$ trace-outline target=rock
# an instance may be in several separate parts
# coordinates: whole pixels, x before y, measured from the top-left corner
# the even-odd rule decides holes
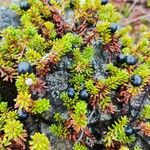
[[[49,89],[49,93],[50,99],[51,97],[54,101],[54,102],[59,100],[60,93],[65,90],[67,89],[68,85],[68,74],[67,72],[62,70],[59,70],[55,72],[46,77],[47,84]]]
[[[61,113],[63,118],[66,119],[68,118],[68,113],[67,115],[66,109],[63,105],[61,99],[60,101],[60,96],[61,92],[66,90],[68,87],[69,74],[68,74],[67,70],[69,62],[70,62],[68,58],[64,57],[56,66],[56,71],[52,73],[47,75],[46,80],[49,91],[47,92],[49,93],[48,96],[50,100],[50,102],[52,106],[50,111],[45,112],[44,117],[46,120],[50,120],[53,122],[54,120],[52,119],[55,112],[59,112]],[[72,147],[72,143],[66,140],[62,140],[61,138],[56,137],[49,132],[49,126],[51,126],[44,123],[41,123],[41,131],[47,135],[51,142],[52,148],[52,149],[57,150],[70,150]]]
[[[106,53],[106,52],[102,50],[103,45],[102,45],[101,41],[98,41],[92,44],[94,44],[95,53],[94,58],[92,62],[92,65],[95,71],[94,72],[94,78],[95,80],[99,80],[100,78],[104,78],[104,69],[108,59],[108,53]]]
[[[9,26],[16,26],[14,27],[19,26],[20,22],[19,17],[16,13],[9,9],[5,7],[0,7],[0,30],[1,30]]]
[[[74,25],[74,11],[70,9],[68,9],[63,19],[64,19],[65,23],[66,23],[73,27]]]
[[[64,108],[61,99],[60,101],[60,96],[61,92],[67,89],[68,87],[68,74],[67,72],[62,70],[59,70],[55,72],[51,74],[50,74],[46,77],[46,81],[48,86],[48,97],[50,100],[51,106],[52,104],[51,110],[51,114],[50,118],[51,117],[53,116],[55,112],[59,112],[61,113],[65,111],[65,106]]]
[[[101,112],[101,115],[100,120],[103,121],[107,121],[112,119],[111,115],[107,114],[108,113]]]

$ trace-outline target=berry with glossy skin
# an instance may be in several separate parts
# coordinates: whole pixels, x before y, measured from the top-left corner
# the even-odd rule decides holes
[[[28,118],[29,114],[23,110],[18,110],[18,115],[20,120],[23,121],[24,121]]]
[[[31,7],[30,6],[28,2],[24,1],[20,3],[20,7],[21,9],[26,11],[27,10]]]
[[[20,62],[18,65],[18,73],[21,74],[32,73],[32,67],[30,63],[28,62]]]
[[[119,54],[116,58],[116,62],[120,64],[121,64],[125,63],[126,59],[126,56],[122,54]]]
[[[106,5],[108,2],[108,0],[101,0],[101,5]]]
[[[83,89],[79,92],[79,98],[82,100],[88,101],[90,96],[86,89],[85,88]]]
[[[125,133],[128,137],[129,136],[131,135],[134,134],[134,130],[131,126],[127,126],[126,128],[125,126]]]
[[[118,28],[118,25],[116,23],[112,23],[110,27],[110,31],[112,34],[116,32]]]
[[[136,86],[140,86],[142,84],[143,80],[141,76],[139,75],[134,75],[131,77],[131,81],[130,81],[132,85],[136,87]]]
[[[73,87],[71,87],[67,89],[68,97],[70,98],[74,98],[75,94],[75,91]]]
[[[138,59],[137,57],[130,55],[126,57],[126,64],[129,65],[135,65],[137,63]]]

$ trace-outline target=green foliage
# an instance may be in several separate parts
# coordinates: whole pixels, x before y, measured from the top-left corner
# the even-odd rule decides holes
[[[114,6],[110,3],[106,5],[102,5],[99,10],[98,15],[99,15],[99,19],[103,21],[113,22],[117,22],[121,19],[121,15],[117,12]]]
[[[96,26],[98,33],[99,31],[100,37],[101,39],[104,44],[105,44],[111,41],[111,37],[110,30],[109,29],[111,24],[110,23],[106,21],[101,21],[103,22],[98,22]]]
[[[34,102],[31,98],[30,90],[30,86],[36,81],[36,78],[34,74],[23,74],[19,76],[18,76],[16,81],[16,85],[18,93],[16,100],[15,98],[16,105],[15,103],[15,107],[21,109],[19,110],[25,109],[23,110],[29,111],[35,114],[44,113],[42,112],[46,111],[50,109],[50,104],[49,100],[43,98],[42,100],[42,98],[35,101]],[[32,82],[31,85],[29,85],[25,82],[29,79],[31,79]]]
[[[145,84],[148,82],[150,74],[150,68],[149,64],[146,64],[145,63],[141,64],[138,68],[135,69],[133,73],[136,74],[140,75],[142,77]]]
[[[115,90],[119,85],[123,85],[124,83],[128,82],[129,76],[127,72],[123,70],[117,69],[116,70],[117,72],[116,73],[105,80],[105,83],[108,88],[111,89]]]
[[[47,34],[50,39],[54,39],[56,36],[57,35],[55,30],[54,27],[55,26],[52,22],[48,21],[44,23],[44,25],[47,30]]]
[[[44,113],[42,112],[46,111],[50,109],[50,105],[49,100],[45,99],[39,99],[35,101],[34,100],[32,107],[32,113],[36,114],[40,113]]]
[[[79,143],[75,143],[73,149],[74,150],[87,150],[87,148],[83,145]]]
[[[84,75],[90,76],[93,72],[92,67],[91,69],[91,64],[90,64],[92,60],[94,55],[94,51],[93,47],[89,46],[87,46],[87,48],[86,46],[81,54],[81,52],[79,48],[74,49],[73,52],[74,58],[73,71],[81,74],[86,74]]]
[[[12,141],[15,141],[24,139],[24,138],[26,134],[25,135],[25,130],[23,128],[23,124],[19,121],[17,120],[18,118],[16,111],[10,110],[8,107],[6,102],[0,102],[0,135],[1,133],[0,142],[0,149],[5,150],[14,142]]]
[[[126,47],[122,49],[122,53],[128,55],[132,54],[131,53],[131,49],[128,47]]]
[[[82,1],[78,0],[74,0],[73,5],[74,3],[74,5],[77,9],[81,9],[83,11],[87,11],[89,9],[95,10],[99,8],[100,6],[100,2],[96,0],[90,1],[92,0],[86,0]]]
[[[73,119],[74,125],[80,127],[78,128],[82,128],[86,127],[87,123],[86,112],[87,114],[87,106],[86,102],[82,101],[78,101],[80,102],[77,102],[74,108],[74,110],[75,108],[74,113],[71,114],[71,118]]]
[[[70,0],[60,0],[59,2],[56,0],[51,0],[50,3],[55,6],[55,7],[63,12],[66,11],[64,10],[70,7]]]
[[[21,110],[23,109],[27,111],[30,111],[35,114],[42,113],[45,111],[49,110],[50,109],[50,105],[49,100],[45,99],[39,99],[35,101],[34,102],[31,98],[31,94],[30,94],[26,92],[19,92],[16,99],[15,100],[16,104],[14,105]]]
[[[133,46],[134,40],[129,34],[129,33],[132,29],[131,26],[127,26],[118,30],[117,35],[119,37],[120,41],[125,48],[131,48]]]
[[[126,116],[122,117],[122,118],[117,121],[119,122],[114,122],[116,123],[112,125],[112,128],[108,127],[108,131],[104,138],[104,140],[106,147],[110,147],[113,143],[113,142],[117,141],[125,144],[128,143],[130,143],[134,141],[135,139],[135,137],[133,135],[129,136],[126,135],[124,131],[125,131],[125,127],[126,127],[129,121],[127,117]]]
[[[7,28],[2,31],[1,34],[5,39],[4,43],[5,42],[7,44],[13,44],[14,41],[19,41],[20,42],[23,40],[21,38],[23,37],[22,32],[20,29],[15,29],[17,28],[11,26]]]
[[[121,37],[127,35],[129,35],[129,31],[130,33],[132,31],[132,27],[128,25],[118,30],[117,34],[118,38],[120,35]]]
[[[147,6],[150,7],[150,0],[147,0]]]
[[[54,118],[57,122],[63,122],[64,120],[61,114],[59,113],[55,113]]]
[[[3,128],[6,122],[14,120],[18,118],[17,115],[16,111],[9,111],[8,107],[6,102],[0,102],[0,130],[3,130]]]
[[[66,138],[67,134],[67,129],[61,124],[55,125],[57,124],[52,124],[50,127],[50,132],[54,135],[61,138]]]
[[[65,35],[60,39],[56,39],[54,40],[52,49],[50,53],[56,53],[57,55],[56,60],[59,61],[61,57],[62,56],[71,51],[72,51],[73,47],[77,47],[81,45],[82,41],[82,38],[76,35],[73,35],[72,33],[68,33]]]
[[[8,121],[4,126],[4,131],[5,137],[6,137],[10,140],[19,138],[20,137],[21,137],[24,132],[23,127],[23,123],[22,125],[19,121],[15,120],[10,120],[12,121]]]
[[[50,142],[49,141],[47,137],[46,136],[46,135],[38,133],[35,133],[35,134],[31,136],[31,140],[29,142],[30,146],[30,150],[43,150],[41,149],[46,150],[51,150]]]
[[[48,7],[43,2],[39,0],[35,0],[37,1],[35,2],[31,1],[29,1],[30,5],[31,6],[29,10],[25,12],[26,11],[21,10],[19,5],[13,4],[11,8],[18,12],[21,17],[21,24],[18,28],[12,27],[11,26],[5,29],[0,33],[4,40],[1,41],[0,54],[0,65],[5,67],[9,69],[14,68],[15,68],[19,61],[26,60],[29,62],[36,64],[46,52],[46,50],[50,48],[52,44],[52,39],[56,37],[56,32],[54,28],[55,25],[50,21],[46,21],[42,18],[46,18],[50,16],[51,14]],[[43,33],[39,34],[40,30]]]
[[[69,109],[73,108],[76,104],[78,100],[78,96],[76,92],[74,99],[73,97],[73,99],[68,97],[68,96],[67,92],[63,92],[60,96],[61,100],[62,98],[63,104],[63,105],[67,107],[67,109]]]
[[[23,110],[29,111],[31,106],[32,106],[31,96],[32,95],[27,92],[19,92],[16,99],[15,98],[16,105],[15,103],[15,107],[21,109],[19,110],[25,109]]]
[[[13,27],[9,27],[7,28],[2,31],[2,36],[6,39],[1,42],[0,52],[2,56],[3,56],[1,62],[0,60],[1,65],[9,67],[13,67],[14,63],[14,61],[10,61],[13,59],[19,59],[19,57],[17,58],[16,55],[22,50],[22,46],[24,46],[20,44],[22,41],[22,33],[20,29],[16,29]],[[15,47],[15,44],[17,40],[17,47]],[[4,58],[5,55],[5,60]]]
[[[150,105],[145,105],[143,109],[142,108],[141,117],[146,119],[150,119]]]
[[[113,66],[113,64],[109,64],[108,63],[107,68],[109,71],[111,75],[112,76],[108,77],[105,81],[104,79],[104,84],[110,89],[114,90],[117,89],[118,86],[121,85],[126,84],[124,83],[128,82],[129,78],[129,75],[127,71],[122,69],[116,68],[118,67]]]
[[[120,73],[121,69],[116,67],[111,63],[109,64],[107,64],[106,69],[110,72],[111,76],[116,76],[118,73],[119,71]]]
[[[81,73],[77,73],[79,74],[74,74],[70,80],[70,84],[71,82],[73,84],[75,89],[78,90],[82,89],[82,87],[85,81],[86,77],[86,75]]]
[[[36,35],[31,39],[30,40],[28,44],[28,48],[30,49],[34,49],[35,51],[39,51],[43,52],[44,50],[45,48],[46,50],[46,43],[44,38],[42,37],[40,36],[42,35]]]
[[[28,94],[29,91],[30,86],[29,88],[29,86],[25,84],[25,81],[30,78],[31,80],[32,78],[33,83],[36,79],[36,78],[34,74],[30,74],[26,73],[28,74],[23,74],[17,77],[16,83],[15,84],[17,88],[18,93],[19,92],[23,91],[21,92],[27,92]]]
[[[37,35],[38,31],[36,27],[32,24],[31,24],[27,26],[23,29],[24,31],[24,36],[27,38],[32,39],[33,37]]]
[[[132,47],[134,40],[133,42],[133,38],[128,35],[124,35],[126,36],[122,36],[120,39],[120,40],[123,46],[124,45],[126,47]]]
[[[129,150],[129,148],[125,146],[120,146],[122,147],[118,150]]]
[[[27,53],[29,55],[31,52],[28,52],[28,49],[31,49],[37,52],[33,52],[31,53],[39,57],[38,55],[42,55],[45,54],[46,42],[44,38],[37,34],[39,33],[33,25],[32,26],[22,29],[24,30],[13,28],[15,27],[9,27],[5,29],[2,32],[2,36],[6,39],[2,41],[0,49],[0,52],[2,56],[5,56],[5,60],[4,57],[1,61],[1,65],[3,65],[7,67],[15,67],[13,66],[17,63],[14,60],[20,61],[21,59],[23,60],[26,58],[22,55],[24,52],[27,57]],[[32,62],[33,62],[33,57],[32,60],[29,56],[29,61]],[[34,58],[34,62],[38,60]],[[25,48],[27,51],[25,52]],[[9,56],[8,54],[9,52]]]
[[[142,53],[149,54],[148,47],[150,44],[149,40],[146,38],[141,38],[139,42],[137,43],[136,48],[136,50],[137,48],[139,53],[141,50]]]
[[[133,150],[142,150],[139,146],[135,146]]]
[[[2,113],[6,111],[7,111],[7,102],[0,102],[0,112]]]
[[[87,90],[90,94],[94,95],[98,94],[98,90],[94,85],[94,84],[92,80],[89,80],[85,82],[85,85]]]
[[[16,80],[16,86],[18,94],[15,100],[15,107],[37,115],[50,109],[50,101],[44,98],[40,98],[36,100],[32,100],[32,89],[35,88],[42,88],[42,84],[36,86],[35,84],[37,80],[36,76],[41,77],[50,71],[55,71],[54,65],[56,65],[61,59],[64,56],[71,58],[73,62],[72,68],[70,69],[69,84],[73,86],[76,92],[75,97],[70,99],[66,91],[61,94],[61,98],[68,114],[68,119],[64,118],[60,113],[55,113],[54,118],[57,123],[50,126],[50,132],[59,137],[63,138],[72,137],[79,137],[79,133],[87,126],[87,119],[86,114],[88,113],[87,102],[79,100],[79,91],[85,87],[91,96],[90,99],[91,105],[107,113],[113,111],[117,105],[112,105],[118,102],[113,100],[112,95],[118,87],[125,87],[125,91],[116,94],[126,93],[121,98],[124,96],[129,97],[131,94],[131,99],[142,91],[149,84],[150,68],[149,50],[150,44],[150,32],[145,28],[141,29],[142,34],[134,40],[129,33],[133,29],[129,26],[118,28],[114,35],[110,31],[110,27],[112,23],[118,23],[122,16],[116,10],[114,6],[110,3],[101,6],[101,0],[76,0],[72,1],[68,0],[51,0],[49,5],[46,1],[38,0],[28,0],[30,7],[27,11],[21,10],[20,6],[13,4],[12,9],[16,11],[21,18],[21,24],[18,28],[13,27],[9,27],[0,32],[3,38],[0,42],[0,74],[2,77],[6,76],[6,80],[10,76],[15,76]],[[120,68],[110,64],[106,66],[111,76],[102,78],[98,81],[93,77],[95,72],[92,66],[92,61],[94,58],[95,47],[94,47],[97,40],[101,40],[103,45],[100,49],[105,50],[106,46],[108,51],[112,49],[118,49],[120,43],[124,47],[121,52],[126,55],[130,54],[135,55],[139,58],[138,63],[134,66],[128,66],[123,64]],[[25,131],[23,130],[23,126],[17,119],[17,112],[7,108],[7,103],[2,102],[0,105],[0,135],[2,135],[2,142],[0,143],[0,147],[4,148],[10,145],[13,140],[18,138],[23,139]],[[110,127],[105,135],[104,140],[106,147],[111,147],[115,142],[119,142],[121,145],[120,150],[128,150],[129,144],[136,138],[133,136],[126,136],[124,129],[127,125],[129,121],[127,117],[122,117]],[[31,150],[46,150],[50,149],[50,143],[44,134],[36,133],[31,137],[30,146]],[[36,75],[33,74],[28,74],[17,76],[17,64],[21,61],[27,61],[36,67]],[[135,74],[138,74],[143,78],[143,82],[141,86],[136,88],[130,84],[130,77]],[[150,119],[150,109],[149,105],[145,105],[142,111],[140,119]],[[68,8],[74,11],[72,24],[66,23],[65,17],[68,17]],[[74,150],[86,150],[87,148],[79,143],[74,145]],[[27,83],[28,78],[32,83],[30,84]],[[74,6],[69,8],[72,2]],[[139,150],[137,146],[134,150]]]
[[[41,58],[42,57],[41,54],[37,52],[32,49],[29,49],[25,54],[25,59],[29,61],[27,62],[34,63],[38,62]]]
[[[31,7],[30,8],[27,13],[25,11],[21,10],[19,6],[15,4],[14,4],[10,7],[17,12],[17,13],[23,17],[26,15],[28,15],[28,17],[26,17],[27,21],[27,22],[21,20],[21,23],[24,25],[29,25],[30,22],[30,24],[33,23],[42,23],[45,21],[42,18],[42,16],[49,17],[47,16],[51,16],[51,13],[46,5],[44,5],[44,4],[41,0],[37,0],[33,1],[34,0],[30,0],[28,1]],[[38,22],[39,21],[41,22]]]
[[[100,100],[99,104],[100,108],[104,111],[111,102],[111,98],[109,94],[108,96],[106,96],[102,99]]]

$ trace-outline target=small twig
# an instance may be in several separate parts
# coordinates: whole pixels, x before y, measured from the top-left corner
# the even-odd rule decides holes
[[[84,128],[79,137],[77,141],[76,142],[76,143],[80,142],[80,141],[82,138],[84,134],[85,128]],[[88,124],[93,116],[94,112],[95,114],[95,108],[91,113],[88,119],[87,124]]]
[[[131,14],[131,13],[133,10],[135,6],[139,0],[134,0],[133,4],[131,5],[128,12]]]
[[[150,14],[145,14],[147,15],[143,15],[131,20],[127,21],[124,21],[126,22],[122,25],[126,26],[130,24],[138,21],[142,19],[146,19],[146,18],[150,17]]]
[[[129,10],[128,13],[131,14],[127,17],[129,18],[129,16],[131,16],[133,10],[135,6],[139,0],[134,0],[132,4],[128,10]],[[125,20],[126,19],[125,15],[122,20]],[[125,0],[124,5],[127,3]],[[121,11],[123,11],[123,10],[124,8],[125,7],[121,7],[123,8]]]

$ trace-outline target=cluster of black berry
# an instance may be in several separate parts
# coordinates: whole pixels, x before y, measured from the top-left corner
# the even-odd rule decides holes
[[[116,62],[118,66],[124,64],[126,64],[130,66],[135,65],[136,65],[137,61],[138,63],[138,58],[132,55],[129,55],[127,56],[123,54],[119,54],[116,58]],[[134,86],[140,86],[141,85],[143,80],[141,76],[137,74],[136,74],[132,76],[131,79],[130,83]]]

